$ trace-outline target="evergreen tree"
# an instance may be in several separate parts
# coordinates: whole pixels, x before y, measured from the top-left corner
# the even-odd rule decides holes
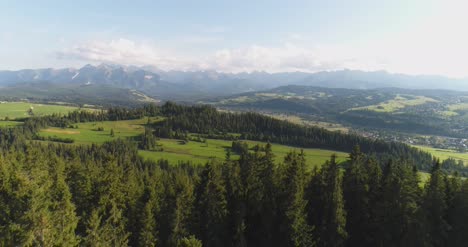
[[[88,221],[88,226],[86,231],[87,235],[85,239],[85,246],[101,247],[102,246],[115,246],[122,247],[128,245],[128,240],[129,234],[126,232],[124,223],[125,219],[123,218],[122,211],[117,208],[115,204],[112,204],[110,209],[109,214],[104,220],[102,216],[103,208],[99,208],[93,211]]]
[[[155,217],[153,214],[153,208],[151,202],[147,202],[145,206],[143,212],[141,224],[141,228],[139,234],[139,246],[143,246],[152,247],[156,246],[157,242],[157,237],[156,226]]]
[[[312,236],[312,227],[307,224],[307,215],[306,211],[307,201],[305,198],[304,192],[307,181],[305,157],[302,149],[300,154],[293,152],[287,154],[284,160],[284,164],[282,170],[280,186],[279,207],[282,219],[278,226],[281,228],[277,246],[290,246],[294,247],[307,246],[313,246],[314,242]]]
[[[231,240],[228,246],[243,247],[247,246],[246,242],[245,233],[245,222],[246,208],[245,203],[243,199],[243,194],[241,177],[240,164],[236,161],[231,161],[228,156],[223,167],[223,176],[226,186],[226,191],[227,207],[228,211],[227,220],[228,239]]]
[[[419,230],[417,229],[421,224],[418,217],[419,205],[421,191],[418,184],[419,182],[417,170],[403,162],[394,163],[391,159],[387,164],[384,170],[380,194],[375,209],[375,216],[374,227],[378,228],[373,239],[374,245],[379,246],[418,246],[421,244],[419,236]]]
[[[428,184],[426,185],[422,205],[426,220],[425,226],[427,227],[426,234],[427,232],[426,238],[431,246],[446,246],[448,238],[448,231],[450,227],[447,222],[446,218],[447,214],[447,204],[445,176],[441,170],[440,162],[437,161],[433,168]]]
[[[65,167],[63,163],[57,159],[52,162],[50,171],[52,172],[51,177],[53,179],[53,183],[51,187],[50,195],[52,200],[51,208],[52,212],[52,219],[55,233],[53,237],[54,245],[61,246],[74,246],[78,245],[78,239],[74,232],[78,223],[78,219],[75,212],[75,206],[72,202],[72,196],[69,190],[69,188],[65,181],[64,172]]]
[[[196,208],[198,225],[197,228],[200,234],[200,238],[204,246],[209,247],[220,246],[224,245],[228,236],[226,227],[227,212],[226,189],[223,181],[221,171],[217,165],[208,162],[202,172],[198,187],[197,204]]]
[[[345,208],[347,213],[346,229],[349,234],[349,239],[347,243],[348,246],[371,246],[368,235],[371,228],[371,211],[372,209],[370,205],[371,198],[370,197],[370,178],[368,172],[365,167],[364,155],[360,151],[358,146],[356,146],[350,156],[343,178],[343,192],[345,204]]]
[[[201,241],[197,239],[193,236],[193,235],[189,237],[185,237],[179,240],[177,244],[177,247],[201,247],[203,246]]]
[[[193,234],[192,228],[193,221],[192,221],[194,201],[195,200],[194,193],[194,185],[189,175],[185,171],[180,169],[180,170],[171,174],[166,182],[166,196],[164,199],[164,205],[161,214],[165,216],[163,220],[162,225],[166,227],[166,229],[161,229],[162,239],[162,245],[171,246],[176,246],[179,240],[185,237],[187,237]]]
[[[245,232],[248,245],[261,246],[269,246],[273,245],[273,239],[275,212],[275,193],[276,189],[274,183],[274,164],[271,157],[271,152],[267,151],[265,155],[258,150],[253,153],[245,153],[241,155],[240,162],[242,184],[243,193],[242,193],[246,208],[245,211],[246,215],[245,220],[246,227]]]
[[[452,223],[452,228],[449,234],[449,241],[447,246],[451,246],[458,247],[465,246],[468,241],[468,223],[467,225],[468,219],[468,182],[466,179],[461,186],[460,190],[457,192],[455,194],[453,206],[449,215],[452,215],[453,217],[451,221]]]
[[[333,247],[344,246],[348,235],[345,228],[346,226],[346,213],[344,208],[344,204],[342,188],[342,179],[340,174],[340,170],[336,161],[336,156],[332,154],[331,160],[326,162],[319,173],[317,175],[318,177],[312,180],[312,186],[317,186],[316,191],[317,194],[311,193],[312,198],[308,200],[313,204],[310,214],[315,214],[313,225],[314,225],[319,239],[317,244],[320,246],[329,246]]]

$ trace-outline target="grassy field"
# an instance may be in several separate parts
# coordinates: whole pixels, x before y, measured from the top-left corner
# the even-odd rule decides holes
[[[162,158],[174,162],[181,160],[188,161],[190,160],[195,163],[204,163],[211,159],[223,160],[226,154],[226,150],[231,147],[231,141],[208,139],[206,143],[193,142],[193,141],[183,144],[179,140],[169,139],[162,139],[157,142],[162,145],[164,152],[140,151],[142,156],[150,159],[157,160]],[[329,159],[332,154],[336,154],[339,162],[344,161],[348,155],[347,153],[318,149],[303,149],[306,156],[307,162],[310,168],[311,167],[322,165],[325,161]],[[292,150],[296,150],[299,151],[300,149],[285,145],[273,144],[272,149],[277,162],[282,161],[288,152]],[[265,145],[264,143],[253,141],[246,141],[249,145],[251,147],[257,144]]]
[[[468,103],[459,103],[455,104],[452,104],[447,106],[447,109],[450,111],[456,112],[457,111],[464,111],[468,110]]]
[[[376,105],[365,106],[361,107],[353,108],[350,110],[370,110],[378,112],[394,112],[400,109],[402,109],[408,106],[422,105],[423,104],[430,102],[437,102],[437,101],[431,98],[423,96],[412,96],[410,95],[405,97],[405,96],[398,95],[394,99],[386,101]]]
[[[349,129],[346,127],[340,124],[328,122],[306,120],[300,117],[295,115],[281,114],[263,114],[277,119],[284,120],[297,124],[299,124],[309,126],[313,126],[323,128],[332,131],[339,131],[344,133],[348,133]]]
[[[22,122],[14,121],[6,121],[2,120],[1,122],[0,120],[0,127],[14,127],[22,124]]]
[[[4,119],[7,118],[12,119],[28,117],[30,116],[28,112],[31,108],[33,113],[37,116],[50,115],[56,113],[64,114],[74,110],[78,109],[78,107],[67,106],[63,105],[58,105],[38,104],[23,102],[4,102],[0,104],[0,119]]]
[[[146,119],[139,119],[138,120],[112,121],[81,123],[75,125],[79,128],[50,128],[40,131],[39,135],[45,137],[51,137],[70,138],[74,140],[76,144],[82,144],[101,143],[118,138],[135,138],[144,132],[144,126],[148,120]],[[166,159],[174,163],[181,161],[191,161],[194,163],[204,163],[211,159],[224,159],[226,150],[231,146],[231,141],[208,139],[206,143],[203,143],[191,141],[186,144],[182,144],[179,140],[171,139],[162,139],[157,142],[163,146],[163,152],[151,151],[140,151],[141,155],[145,158],[156,160],[161,159]],[[336,153],[338,157],[338,161],[346,160],[347,154],[342,152],[336,152],[328,150],[314,149],[304,149],[308,163],[311,167],[322,164],[329,159],[331,154]],[[281,161],[288,151],[298,148],[283,145],[273,144],[273,151],[276,157],[276,161]],[[264,143],[253,141],[247,141],[250,146]],[[114,129],[115,137],[110,136],[110,129]],[[103,128],[103,131],[96,131],[99,127]],[[157,118],[152,118],[152,122],[157,121]]]
[[[144,132],[144,126],[148,121],[145,117],[144,119],[117,121],[113,121],[93,122],[76,124],[77,128],[76,129],[70,128],[50,128],[44,129],[39,132],[39,136],[48,137],[72,138],[78,144],[82,144],[101,143],[112,140],[119,137],[124,138],[133,138],[137,137]],[[112,128],[114,131],[115,137],[113,137],[109,134]],[[151,122],[158,121],[154,117]],[[103,131],[98,131],[98,128],[103,128]]]
[[[461,160],[466,164],[468,164],[468,153],[460,153],[453,150],[444,149],[440,149],[426,146],[414,146],[424,151],[431,153],[433,156],[438,158],[442,160],[447,160],[445,159],[452,158],[457,160]]]

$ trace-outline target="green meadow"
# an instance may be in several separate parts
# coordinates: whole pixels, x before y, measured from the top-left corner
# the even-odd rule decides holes
[[[39,135],[45,137],[51,137],[70,138],[74,140],[76,144],[84,144],[101,143],[115,139],[119,137],[122,138],[136,138],[144,132],[144,126],[149,119],[145,118],[143,119],[116,121],[92,122],[75,124],[76,128],[50,128],[44,129],[39,132]],[[109,134],[112,128],[114,131],[114,138]],[[158,121],[154,118],[149,121]]]
[[[209,139],[204,143],[191,141],[185,144],[179,140],[169,139],[162,139],[157,142],[162,145],[163,151],[140,151],[141,155],[145,158],[156,160],[161,159],[166,159],[175,163],[180,160],[191,161],[194,163],[204,163],[211,159],[222,160],[226,157],[226,152],[231,146],[232,141]],[[346,153],[320,149],[303,149],[309,167],[319,166],[329,159],[332,154],[336,154],[338,162],[344,161],[349,154]],[[272,144],[272,149],[277,162],[282,161],[288,152],[292,150],[300,151],[301,149],[285,145]],[[265,143],[254,141],[246,141],[250,148],[257,144],[264,145]],[[237,157],[233,154],[233,158]]]
[[[23,102],[2,102],[0,105],[0,119],[15,119],[28,117],[30,116],[29,112],[30,108],[35,116],[41,116],[55,114],[53,113],[60,114],[65,114],[71,111],[78,109],[78,107],[69,106],[63,105],[56,105],[42,104]]]
[[[454,150],[442,149],[425,146],[418,146],[416,145],[414,146],[422,150],[430,153],[435,157],[440,159],[441,160],[445,160],[451,158],[457,160],[461,160],[466,164],[468,164],[468,153],[461,153]]]
[[[394,98],[394,99],[380,103],[381,104],[359,107],[358,107],[350,109],[351,110],[370,110],[378,112],[394,112],[409,106],[421,105],[430,102],[437,102],[437,100],[428,97],[422,96],[403,95],[399,95]]]
[[[75,124],[76,128],[49,128],[41,130],[39,135],[45,137],[51,137],[70,138],[74,140],[76,144],[82,144],[101,143],[119,138],[138,138],[144,131],[144,126],[148,121],[147,117],[143,119],[118,121],[91,122]],[[194,163],[204,163],[212,159],[221,160],[225,158],[227,149],[231,147],[231,141],[223,140],[207,139],[205,143],[192,141],[185,143],[179,140],[173,139],[159,139],[158,144],[162,146],[163,151],[153,151],[139,150],[140,154],[145,158],[155,160],[166,159],[173,163],[180,161],[191,161]],[[332,154],[336,154],[339,162],[343,161],[348,157],[346,153],[329,150],[315,149],[303,149],[310,166],[311,167],[323,164]],[[287,153],[292,150],[300,150],[299,148],[283,145],[273,144],[272,148],[276,157],[276,161],[282,160]],[[257,144],[265,144],[265,143],[254,141],[246,141],[251,147]],[[112,128],[114,131],[114,138],[109,134]],[[151,122],[158,121],[158,118],[151,118]],[[102,128],[102,132],[97,130]]]
[[[1,120],[0,123],[0,127],[14,127],[22,124],[22,122],[14,121],[9,121]]]

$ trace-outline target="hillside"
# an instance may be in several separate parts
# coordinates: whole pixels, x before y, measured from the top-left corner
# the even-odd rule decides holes
[[[442,90],[415,90],[391,88],[364,90],[302,86],[293,85],[280,87],[269,90],[240,94],[228,97],[219,97],[201,102],[211,104],[224,109],[247,111],[251,110],[265,113],[297,115],[312,122],[317,121],[336,123],[355,128],[361,128],[392,131],[402,133],[429,135],[437,135],[464,138],[468,137],[467,121],[468,113],[468,93]]]
[[[81,105],[89,105],[110,106],[114,105],[127,106],[136,105],[144,103],[156,103],[160,101],[139,91],[132,89],[121,88],[110,85],[82,84],[77,85],[73,84],[60,84],[43,82],[43,83],[38,82],[36,83],[21,83],[11,86],[0,88],[0,99],[7,101],[22,101],[26,100],[38,102],[63,102]]]

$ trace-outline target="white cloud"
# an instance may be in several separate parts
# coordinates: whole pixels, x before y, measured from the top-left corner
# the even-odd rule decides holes
[[[58,52],[59,58],[95,62],[108,62],[139,65],[153,65],[161,69],[168,70],[174,69],[179,70],[215,70],[227,72],[258,71],[278,72],[283,71],[308,71],[335,70],[344,68],[366,70],[386,70],[393,72],[412,74],[439,74],[457,77],[468,77],[468,45],[468,32],[465,27],[466,21],[465,8],[452,4],[450,8],[442,9],[437,14],[422,21],[409,30],[390,34],[377,40],[366,40],[359,43],[325,44],[318,44],[311,40],[307,40],[307,36],[299,34],[292,34],[288,43],[276,46],[254,45],[228,49],[214,49],[197,56],[197,47],[212,42],[222,42],[222,39],[197,37],[189,39],[176,50],[167,49],[150,42],[138,42],[122,38],[109,41],[92,41]]]
[[[126,39],[121,38],[116,40],[106,41],[92,41],[74,46],[74,47],[57,52],[57,58],[62,59],[77,60],[89,62],[106,62],[117,63],[127,65],[155,65],[162,69],[189,69],[190,63],[172,53],[167,50],[160,49],[153,45],[148,43],[139,43]]]
[[[271,72],[288,71],[314,71],[344,68],[344,61],[325,58],[320,55],[324,53],[317,50],[303,48],[291,44],[275,47],[270,47],[257,45],[236,49],[224,49],[216,51],[203,57],[196,56],[192,56],[187,53],[183,56],[176,52],[161,48],[149,43],[139,43],[126,39],[120,39],[108,41],[93,41],[78,45],[64,50],[57,53],[58,59],[77,60],[91,62],[109,62],[130,65],[153,65],[161,69],[168,70],[174,69],[181,70],[195,70],[199,69],[229,72],[252,71],[267,71]]]

